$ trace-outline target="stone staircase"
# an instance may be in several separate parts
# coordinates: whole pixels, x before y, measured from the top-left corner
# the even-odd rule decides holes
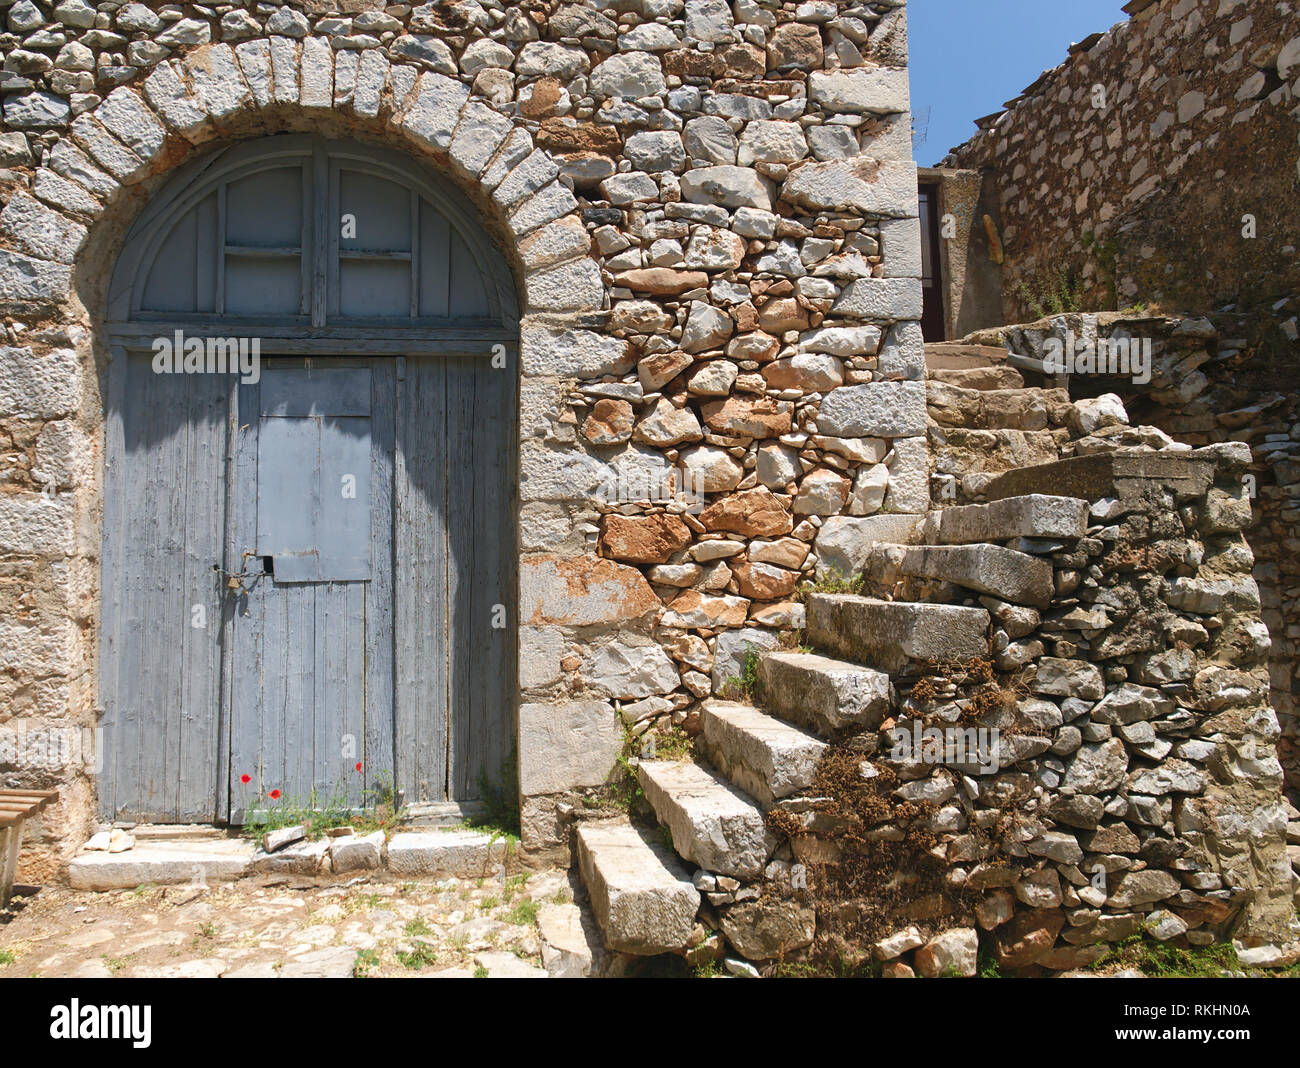
[[[1071,403],[1067,392],[1042,376],[1012,365],[1005,349],[953,342],[926,344],[928,433],[932,461],[937,477],[949,480],[952,503],[959,503],[1003,471],[1057,461],[1071,437]]]
[[[806,641],[818,652],[762,652],[757,663],[761,707],[717,699],[703,702],[696,747],[699,763],[644,759],[637,767],[637,778],[660,826],[660,835],[625,822],[581,824],[576,832],[579,862],[597,919],[612,949],[637,954],[686,951],[705,937],[695,918],[700,907],[714,928],[718,914],[731,944],[762,945],[761,933],[737,937],[736,907],[759,899],[765,883],[787,878],[795,855],[769,828],[765,814],[776,808],[806,812],[818,764],[831,739],[878,728],[897,708],[895,680],[914,675],[928,661],[959,661],[991,654],[991,611],[954,601],[993,598],[1015,605],[1045,606],[1052,598],[1052,567],[1034,556],[1005,546],[1020,539],[1081,538],[1088,528],[1088,503],[1072,498],[1032,495],[931,513],[922,527],[923,545],[871,545],[864,574],[874,596],[814,592],[807,599]],[[749,921],[788,933],[792,926],[746,913]],[[804,928],[795,943],[783,942],[780,949],[795,949],[811,941],[812,931]],[[762,897],[779,909],[781,893]]]

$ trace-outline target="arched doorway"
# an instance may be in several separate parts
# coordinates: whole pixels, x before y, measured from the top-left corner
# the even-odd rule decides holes
[[[98,791],[105,816],[159,821],[238,820],[271,791],[303,803],[313,796],[361,804],[364,790],[394,787],[410,802],[471,799],[501,775],[514,738],[515,686],[517,308],[510,271],[466,200],[401,157],[357,143],[285,134],[216,151],[178,172],[134,224],[122,247],[109,289],[100,686],[106,753]]]

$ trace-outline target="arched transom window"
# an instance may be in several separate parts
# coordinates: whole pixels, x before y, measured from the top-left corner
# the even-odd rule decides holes
[[[404,159],[367,145],[285,134],[235,146],[207,156],[179,172],[147,208],[128,235],[114,275],[108,303],[108,331],[119,343],[184,326],[289,337],[424,336],[451,331],[461,340],[509,340],[517,328],[517,310],[510,275],[499,250],[485,238],[471,206],[457,192]]]

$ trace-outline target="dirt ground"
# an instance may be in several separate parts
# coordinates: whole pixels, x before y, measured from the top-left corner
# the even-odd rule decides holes
[[[574,901],[568,873],[558,871],[481,879],[404,882],[380,874],[329,881],[300,877],[274,876],[206,887],[189,885],[100,892],[48,887],[16,896],[0,914],[0,977],[544,977],[536,915],[542,907]]]

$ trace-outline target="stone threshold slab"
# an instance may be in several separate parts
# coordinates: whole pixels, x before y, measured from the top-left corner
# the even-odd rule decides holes
[[[201,837],[189,832],[175,839],[147,837],[128,850],[116,853],[94,851],[81,853],[69,863],[69,884],[75,889],[97,890],[130,889],[145,885],[202,885],[264,874],[339,875],[367,871],[385,871],[404,877],[479,878],[518,868],[517,855],[509,840],[486,832],[462,828],[399,831],[386,843],[381,832],[298,842],[269,854],[252,841],[239,838]]]

